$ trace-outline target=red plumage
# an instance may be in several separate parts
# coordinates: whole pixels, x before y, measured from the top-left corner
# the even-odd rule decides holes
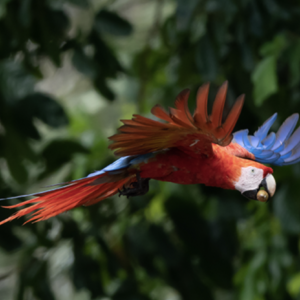
[[[129,196],[139,195],[147,192],[149,179],[154,179],[182,184],[195,184],[199,183],[229,189],[237,189],[242,192],[247,186],[247,173],[254,170],[258,175],[250,175],[249,187],[255,186],[258,180],[263,180],[267,175],[273,173],[272,169],[253,161],[255,156],[239,145],[230,143],[232,139],[232,131],[239,117],[244,101],[243,95],[238,98],[224,123],[222,123],[223,110],[227,91],[227,82],[225,82],[218,91],[212,110],[212,115],[207,115],[207,102],[209,87],[208,83],[199,88],[197,95],[197,107],[193,115],[189,112],[188,103],[189,90],[182,91],[175,100],[175,108],[170,108],[168,113],[161,106],[157,105],[152,109],[152,114],[165,122],[155,121],[136,114],[131,120],[122,120],[124,125],[119,128],[119,132],[109,138],[113,143],[108,147],[124,158],[116,161],[116,165],[111,165],[103,170],[90,175],[86,178],[74,181],[58,189],[35,194],[36,198],[13,205],[5,208],[14,208],[29,205],[0,223],[1,224],[31,213],[31,217],[26,223],[30,221],[36,222],[50,218],[70,209],[83,205],[92,205],[119,192],[124,187],[121,194]]]

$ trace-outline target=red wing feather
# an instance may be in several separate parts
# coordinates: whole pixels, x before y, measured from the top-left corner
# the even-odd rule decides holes
[[[231,133],[239,117],[243,104],[244,96],[240,96],[233,107],[224,123],[222,125],[222,118],[228,84],[226,81],[220,88],[217,94],[212,110],[212,114],[208,117],[207,110],[207,103],[209,88],[209,84],[205,84],[199,88],[197,95],[197,107],[193,116],[191,114],[188,108],[188,103],[189,90],[182,91],[177,97],[175,103],[175,108],[170,108],[168,114],[161,106],[157,105],[151,110],[152,114],[166,122],[164,123],[152,120],[138,115],[134,115],[132,120],[122,120],[124,125],[119,128],[118,133],[108,138],[114,142],[108,147],[116,152],[114,154],[122,156],[143,154],[161,150],[173,147],[177,147],[190,153],[204,153],[208,156],[212,151],[211,143],[215,143],[226,147],[230,142],[232,138]]]
[[[229,140],[227,144],[229,144],[231,140],[232,138],[231,133],[233,130],[235,126],[241,112],[244,102],[244,95],[240,95],[242,96],[239,96],[226,119],[223,125],[222,126],[223,130],[228,134],[225,136],[225,140],[226,138],[230,138],[230,141]]]
[[[163,109],[161,105],[158,104],[156,105],[152,108],[151,113],[158,118],[162,120],[164,120],[169,123],[172,123],[173,122],[168,113]]]
[[[188,127],[189,128],[197,128],[193,125],[194,123],[194,121],[192,116],[189,110],[188,105],[188,99],[190,92],[190,90],[189,89],[185,89],[178,95],[175,101],[175,104],[176,110],[175,110],[171,108],[170,109],[171,114],[173,115],[178,119],[184,122]],[[176,114],[173,113],[175,112]]]
[[[212,124],[213,128],[218,128],[220,125],[221,127],[222,121],[223,111],[225,103],[228,85],[228,83],[226,80],[219,89],[216,96],[213,106],[212,111],[212,113],[210,117]]]
[[[209,90],[209,83],[206,83],[199,88],[197,94],[197,107],[194,113],[194,120],[197,127],[200,128],[210,121],[207,112],[207,105]]]

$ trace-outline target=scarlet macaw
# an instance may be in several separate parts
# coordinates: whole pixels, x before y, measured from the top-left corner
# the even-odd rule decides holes
[[[44,220],[76,207],[83,205],[89,206],[118,193],[127,197],[145,194],[148,190],[150,179],[165,181],[182,184],[201,184],[228,189],[234,189],[240,191],[243,196],[264,202],[274,195],[276,188],[276,183],[272,174],[273,170],[261,163],[271,163],[277,165],[288,165],[300,161],[300,127],[292,134],[299,117],[296,113],[286,119],[276,134],[272,132],[268,135],[269,130],[277,117],[276,113],[271,117],[255,132],[254,136],[248,135],[248,130],[242,130],[231,134],[240,114],[244,101],[244,95],[240,95],[223,124],[222,117],[228,85],[226,81],[219,89],[214,102],[211,115],[207,115],[207,101],[209,89],[209,84],[205,84],[200,87],[197,94],[197,107],[192,117],[187,105],[189,90],[182,91],[177,97],[175,103],[176,109],[170,108],[168,114],[161,106],[157,105],[151,110],[152,114],[165,122],[161,122],[149,119],[139,115],[134,115],[132,120],[122,120],[124,125],[119,128],[119,132],[109,138],[113,143],[109,146],[120,158],[110,165],[99,171],[94,172],[83,178],[69,182],[64,186],[52,190],[18,197],[34,196],[37,197],[8,207],[14,208],[29,204],[32,206],[22,209],[0,223],[4,223],[28,214],[33,213],[27,222]]]

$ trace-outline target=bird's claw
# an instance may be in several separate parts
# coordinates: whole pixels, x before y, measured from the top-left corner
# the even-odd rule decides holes
[[[119,198],[122,195],[127,197],[128,198],[131,196],[136,196],[143,195],[147,193],[149,189],[149,182],[150,178],[141,178],[139,173],[136,174],[137,181],[131,183],[130,187],[126,188],[127,187],[123,186],[123,190],[118,189],[119,194]]]

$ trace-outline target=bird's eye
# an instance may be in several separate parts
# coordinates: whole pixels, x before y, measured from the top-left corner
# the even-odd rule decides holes
[[[255,171],[255,169],[252,169],[251,172],[254,173]]]

